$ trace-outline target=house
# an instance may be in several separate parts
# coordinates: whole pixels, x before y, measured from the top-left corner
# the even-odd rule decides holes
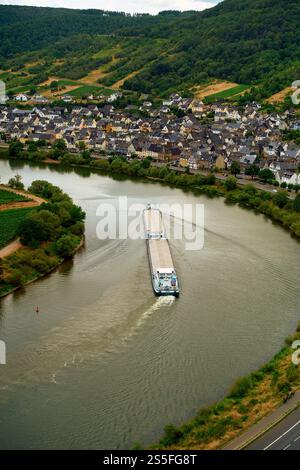
[[[191,109],[192,113],[196,114],[194,115],[199,115],[203,113],[205,109],[205,105],[204,104],[201,100],[197,99],[194,99],[189,106],[189,109]]]
[[[219,170],[225,170],[227,166],[227,164],[226,164],[224,156],[220,155],[216,158],[215,165],[215,167]]]
[[[242,156],[239,160],[239,162],[243,165],[250,165],[254,164],[257,158],[257,154],[253,153],[247,153],[247,154]]]
[[[194,157],[196,156],[191,156],[188,161],[188,165],[190,170],[197,171],[199,168],[199,160]]]
[[[20,93],[16,95],[15,94],[14,99],[15,101],[24,102],[26,102],[30,100],[29,96],[23,93]]]
[[[111,103],[115,101],[122,96],[122,93],[118,92],[114,92],[116,93],[112,93],[107,99],[108,102]]]
[[[48,99],[43,96],[39,94],[35,94],[34,96],[33,94],[32,101],[36,103],[43,104],[48,103]]]
[[[189,165],[189,159],[187,157],[183,156],[182,156],[179,161],[179,163],[180,167],[185,168],[187,168]]]
[[[67,94],[66,94],[62,96],[62,100],[67,103],[72,103],[73,101],[73,99],[71,95]]]
[[[286,171],[286,172],[280,174],[280,172],[278,175],[280,179],[280,183],[284,183],[296,185],[300,185],[300,174],[295,172],[290,171]],[[277,177],[276,179],[278,180]]]

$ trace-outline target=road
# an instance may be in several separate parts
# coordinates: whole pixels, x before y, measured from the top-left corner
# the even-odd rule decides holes
[[[0,249],[0,259],[9,256],[19,249],[23,246],[19,238],[6,245],[4,248]]]
[[[296,410],[289,415],[281,422],[261,437],[249,445],[245,450],[300,450],[300,406]]]
[[[272,185],[265,184],[256,180],[253,180],[245,175],[246,174],[242,174],[237,176],[237,183],[240,185],[244,185],[253,184],[257,189],[273,193],[281,189]],[[203,170],[190,170],[190,174],[208,175],[211,172]],[[170,165],[170,169],[177,172],[185,173],[186,169],[185,168],[177,167]],[[215,176],[218,180],[225,181],[228,176],[234,176],[229,173],[227,177],[221,174],[215,174]],[[291,192],[288,197],[294,198],[295,194]],[[162,166],[165,164],[160,165],[156,163],[152,166]]]
[[[5,189],[3,190],[9,191],[28,198],[28,202],[17,202],[4,204],[0,204],[0,211],[5,211],[11,209],[34,207],[38,206],[47,201],[46,200],[34,195],[26,193],[25,191],[16,190],[0,184],[0,189]],[[19,238],[14,240],[10,243],[0,250],[0,259],[9,256],[19,249],[23,246]]]

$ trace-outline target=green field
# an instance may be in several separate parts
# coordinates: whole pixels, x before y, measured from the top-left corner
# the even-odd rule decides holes
[[[0,189],[0,204],[6,204],[12,202],[20,202],[29,201],[29,199],[24,196],[19,195],[9,191],[3,190],[5,189]]]
[[[68,94],[77,98],[81,98],[85,95],[90,94],[102,94],[107,96],[111,94],[111,90],[105,89],[105,88],[92,85],[84,85],[69,92],[68,93]]]
[[[64,79],[60,79],[62,80],[58,80],[58,85],[59,87],[68,86],[74,86],[78,85],[79,87],[80,83],[75,81]]]
[[[215,101],[216,101],[233,97],[243,92],[248,89],[249,89],[249,85],[239,85],[234,87],[227,90],[210,95],[205,98],[205,102],[207,103],[211,103]]]
[[[33,208],[24,208],[22,209],[14,209],[2,211],[0,213],[0,248],[2,248],[17,237],[18,229],[19,225],[24,218],[33,210],[36,210]]]

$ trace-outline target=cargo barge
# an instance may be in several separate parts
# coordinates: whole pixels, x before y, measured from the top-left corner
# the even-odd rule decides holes
[[[144,218],[145,234],[152,284],[155,294],[160,296],[165,295],[173,295],[178,297],[180,292],[178,279],[171,255],[169,244],[166,234],[162,218],[162,214],[160,210],[152,207],[149,205],[144,211]]]

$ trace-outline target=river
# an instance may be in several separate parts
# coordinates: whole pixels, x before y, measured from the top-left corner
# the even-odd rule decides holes
[[[299,293],[300,259],[299,244],[286,232],[263,217],[237,207],[227,206],[222,199],[211,199],[158,184],[116,179],[82,171],[58,171],[57,167],[37,166],[0,161],[0,176],[3,184],[18,171],[27,187],[35,179],[44,179],[63,188],[86,212],[86,245],[73,259],[45,278],[0,300],[0,339],[7,343],[7,365],[0,367],[0,449],[122,449],[131,448],[136,441],[146,446],[159,439],[166,424],[183,422],[194,415],[200,407],[222,398],[236,379],[258,368],[281,348],[285,337],[293,332],[300,319],[300,297]],[[145,242],[141,240],[99,240],[96,235],[97,218],[96,211],[99,204],[125,195],[135,202],[158,202],[203,203],[205,208],[205,241],[203,250],[186,252],[183,240],[171,240],[171,248],[183,291],[179,299],[155,298],[151,287]],[[34,311],[38,304],[40,313]]]

